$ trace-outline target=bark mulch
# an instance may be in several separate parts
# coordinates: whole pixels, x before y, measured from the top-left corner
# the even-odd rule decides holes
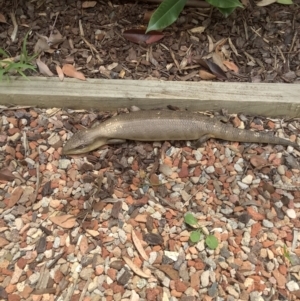
[[[100,300],[180,300],[184,301],[205,300],[300,300],[300,189],[299,151],[290,147],[263,145],[210,140],[197,149],[193,148],[191,142],[152,142],[144,143],[129,141],[120,145],[106,146],[83,156],[61,156],[63,143],[76,131],[99,122],[117,112],[98,112],[50,108],[0,108],[0,300],[35,300],[93,301]],[[55,75],[57,66],[72,64],[87,78],[104,78],[182,80],[200,81],[204,75],[200,71],[199,58],[211,59],[222,67],[218,59],[222,56],[239,68],[238,72],[226,70],[228,81],[273,82],[299,83],[299,0],[292,6],[274,5],[258,8],[251,4],[224,20],[217,11],[204,8],[187,8],[176,23],[164,31],[165,37],[153,45],[137,45],[123,38],[123,30],[143,25],[144,12],[155,9],[155,5],[98,1],[93,8],[82,8],[82,1],[56,1],[1,1],[1,12],[8,23],[0,23],[0,46],[13,57],[19,55],[23,38],[30,27],[32,31],[27,43],[30,54],[35,47],[48,48],[40,41],[48,37],[55,44],[41,54],[40,59]],[[233,126],[256,130],[266,130],[299,143],[299,120],[283,120],[232,115]],[[186,212],[194,213],[202,230],[203,236],[198,243],[191,243],[189,237],[192,230],[183,220]],[[212,233],[219,241],[218,247],[212,251],[205,243],[205,237]],[[15,12],[18,29],[15,42],[11,40],[13,28],[10,18],[10,11]],[[203,32],[198,32],[201,26],[206,28]]]

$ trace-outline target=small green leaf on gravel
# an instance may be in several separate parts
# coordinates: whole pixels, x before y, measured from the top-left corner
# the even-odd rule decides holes
[[[194,243],[196,243],[200,241],[201,237],[201,232],[199,231],[192,231],[190,235],[190,241]]]
[[[164,0],[155,11],[151,17],[151,18],[148,25],[146,33],[150,31],[157,30],[162,30],[176,21],[179,15],[183,9],[187,1],[188,0]]]
[[[217,248],[218,246],[218,242],[217,238],[213,235],[208,235],[205,240],[205,242],[208,247],[213,250]]]
[[[197,224],[198,222],[196,218],[195,218],[193,214],[189,213],[187,213],[184,217],[184,219],[185,223],[186,223],[191,226],[193,226]]]

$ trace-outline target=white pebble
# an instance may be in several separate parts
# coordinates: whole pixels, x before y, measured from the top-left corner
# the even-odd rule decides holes
[[[207,174],[212,173],[216,170],[215,169],[214,166],[210,166],[205,169],[206,173],[209,173]]]
[[[283,165],[279,165],[281,166],[278,166],[277,170],[280,175],[284,175],[286,170],[286,167]]]
[[[243,172],[243,168],[238,164],[234,164],[234,169],[238,172]]]
[[[295,291],[299,290],[299,284],[293,280],[291,281],[289,281],[286,285],[289,291]]]
[[[286,212],[287,216],[292,219],[295,219],[296,217],[296,213],[294,209],[287,209]]]
[[[244,190],[248,188],[249,186],[246,184],[240,181],[237,181],[238,186],[242,189]]]
[[[246,184],[250,185],[252,183],[253,177],[252,175],[248,175],[242,179],[242,181],[245,185]]]
[[[207,287],[209,284],[209,276],[210,272],[211,271],[208,270],[204,271],[201,275],[201,283],[202,287]]]

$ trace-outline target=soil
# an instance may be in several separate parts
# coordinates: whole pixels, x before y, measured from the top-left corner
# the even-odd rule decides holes
[[[276,4],[258,8],[253,2],[247,2],[244,9],[238,9],[226,19],[216,9],[187,7],[174,24],[163,31],[164,39],[150,45],[143,42],[136,44],[125,39],[123,31],[131,29],[145,27],[149,18],[147,14],[155,9],[158,5],[139,2],[130,3],[123,1],[95,2],[92,8],[83,8],[84,1],[42,1],[1,1],[1,12],[8,23],[0,23],[0,45],[12,57],[20,55],[22,42],[27,32],[31,30],[27,43],[28,53],[33,54],[35,49],[41,49],[40,58],[53,73],[57,75],[56,66],[73,65],[84,74],[85,78],[107,78],[144,79],[149,78],[165,80],[184,80],[197,81],[210,78],[207,73],[201,72],[201,59],[213,61],[224,70],[228,81],[267,82],[284,82],[288,83],[299,82],[300,72],[300,43],[299,39],[300,15],[300,0],[295,0],[293,5],[287,6]],[[19,25],[14,43],[11,38],[13,27],[10,13],[13,11]],[[42,66],[39,73],[47,74]],[[223,78],[217,75],[216,81]]]
[[[0,300],[19,301],[98,301],[169,300],[173,301],[252,300],[300,300],[300,183],[299,150],[289,147],[230,142],[211,139],[196,149],[189,141],[152,142],[144,143],[132,141],[117,145],[110,145],[83,155],[62,156],[62,145],[77,131],[91,126],[118,113],[127,113],[126,108],[115,112],[97,112],[56,108],[8,107],[0,106]],[[214,66],[210,72],[203,70],[203,61],[215,62],[223,71],[228,81],[271,82],[299,83],[300,50],[299,33],[300,13],[298,0],[293,6],[272,5],[258,8],[250,1],[244,10],[239,9],[225,20],[218,11],[208,8],[186,8],[176,23],[163,31],[164,39],[150,45],[132,43],[124,37],[123,31],[145,25],[144,14],[157,6],[139,2],[97,1],[92,9],[81,7],[92,2],[35,0],[29,1],[0,1],[0,46],[12,57],[19,57],[25,34],[30,31],[27,41],[29,55],[39,48],[38,73],[28,71],[25,75],[56,76],[60,66],[72,76],[78,75],[68,67],[73,65],[83,78],[182,80],[199,81],[214,74],[216,81],[224,80],[223,73]],[[299,119],[283,120],[255,117],[250,119],[242,114],[230,116],[233,126],[259,131],[269,131],[299,144]],[[191,212],[196,219],[202,236],[192,244],[190,235],[196,230],[185,222],[185,214]],[[13,10],[18,26],[14,43],[11,37],[13,30],[10,14]],[[208,241],[215,239],[217,244],[212,248]]]

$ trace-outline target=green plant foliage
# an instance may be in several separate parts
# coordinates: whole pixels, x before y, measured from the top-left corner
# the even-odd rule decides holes
[[[20,62],[22,63],[31,65],[33,60],[37,57],[37,54],[35,54],[31,56],[29,56],[27,49],[27,41],[29,33],[28,31],[24,38],[23,42],[22,47],[20,58]]]
[[[176,21],[179,15],[183,9],[187,1],[188,0],[164,0],[159,6],[153,14],[149,22],[146,33],[150,31],[157,30],[162,30]]]
[[[192,231],[190,235],[190,238],[191,242],[196,243],[200,241],[201,237],[202,236],[200,231],[198,230],[194,231]]]
[[[277,3],[286,5],[290,5],[294,3],[293,2],[292,0],[277,0]]]
[[[200,241],[202,239],[203,235],[203,234],[200,227],[198,223],[198,221],[192,213],[186,213],[184,217],[184,222],[189,225],[195,228],[197,228],[196,230],[191,232],[190,235],[190,240],[192,243],[196,243]],[[213,235],[208,235],[205,241],[207,246],[211,249],[216,249],[218,245],[218,241],[216,237]]]
[[[228,8],[218,8],[218,10],[222,13],[225,18],[226,18],[234,11],[236,7],[232,7]]]
[[[290,262],[291,262],[291,257],[289,251],[286,246],[285,244],[284,247],[283,254],[286,259]]]
[[[193,226],[197,225],[198,221],[197,220],[194,216],[193,214],[189,213],[187,213],[184,217],[184,219],[185,223],[191,226]]]
[[[0,50],[0,55],[4,56],[6,58],[10,57],[9,56],[1,47]]]
[[[218,246],[218,242],[217,238],[213,235],[208,235],[205,240],[205,242],[208,247],[213,250],[217,248]]]
[[[34,65],[33,66],[33,61],[37,55],[29,56],[27,49],[27,43],[28,33],[27,33],[23,41],[20,57],[19,62],[12,61],[6,60],[0,60],[0,81],[2,81],[3,77],[7,77],[10,74],[16,73],[22,76],[27,79],[26,74],[25,76],[24,71],[29,70],[36,71],[36,69]],[[0,55],[1,55],[5,58],[9,58],[9,56],[1,47],[0,50]]]
[[[242,9],[243,5],[240,2],[239,0],[206,0],[206,2],[207,2],[211,5],[218,8],[232,8],[241,7]]]

